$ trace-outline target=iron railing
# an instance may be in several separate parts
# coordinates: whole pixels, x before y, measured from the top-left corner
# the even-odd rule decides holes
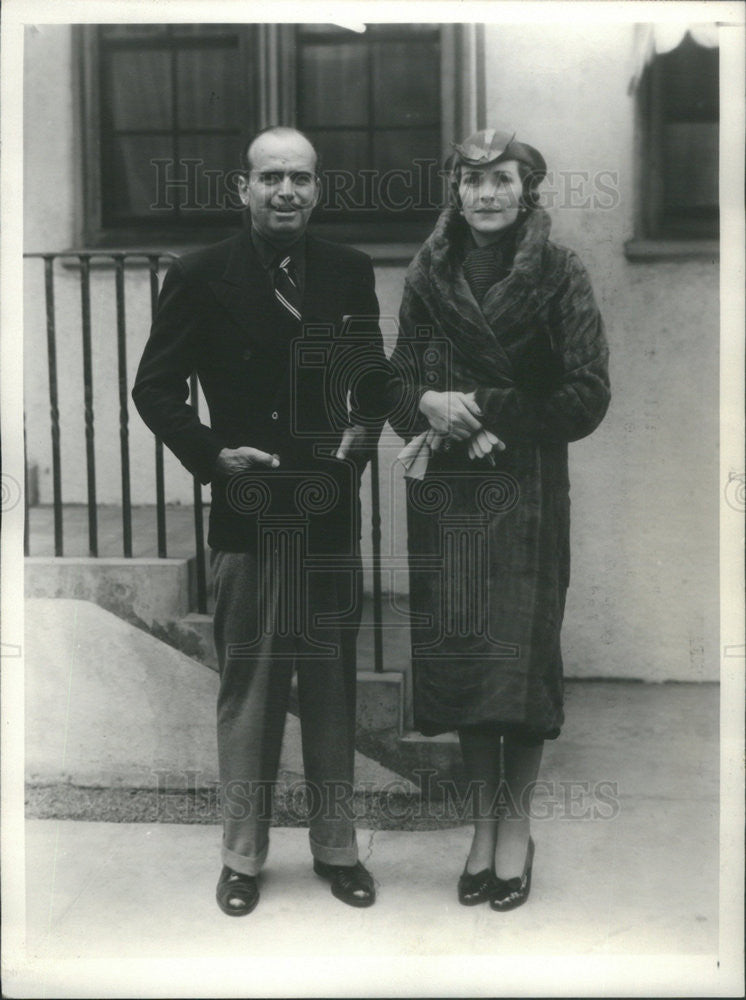
[[[117,364],[122,515],[122,545],[124,557],[131,558],[133,553],[129,434],[129,382],[126,344],[125,266],[132,261],[145,262],[149,272],[151,319],[155,315],[159,290],[159,271],[161,261],[175,258],[174,253],[150,251],[106,251],[26,252],[25,258],[43,260],[44,270],[47,358],[49,390],[54,526],[54,550],[56,558],[64,555],[61,446],[55,301],[55,260],[66,259],[79,267],[87,490],[88,542],[89,557],[98,557],[98,536],[92,346],[91,289],[91,262],[95,257],[113,262],[114,288],[116,311]],[[371,523],[374,647],[374,670],[383,672],[382,637],[381,527],[378,454],[374,451],[371,460]],[[195,476],[193,494],[197,608],[200,613],[207,613],[207,581],[201,484]],[[155,467],[157,550],[158,558],[167,558],[166,515],[163,442],[155,438]],[[198,382],[193,374],[190,380],[190,404],[198,409]],[[28,488],[25,494],[25,555],[29,554]]]

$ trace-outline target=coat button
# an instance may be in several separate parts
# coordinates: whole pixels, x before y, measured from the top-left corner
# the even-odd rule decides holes
[[[278,412],[277,411],[273,411],[271,415],[271,418],[274,420],[278,420],[279,416]]]

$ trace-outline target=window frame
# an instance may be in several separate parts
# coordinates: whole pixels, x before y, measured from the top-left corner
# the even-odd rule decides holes
[[[190,225],[186,222],[175,225],[165,220],[162,226],[150,228],[131,225],[105,226],[102,217],[101,95],[98,87],[100,54],[97,24],[74,25],[76,104],[81,151],[79,201],[81,209],[77,244],[93,248],[163,248],[203,245],[231,236],[241,226],[241,212],[237,209],[235,223]],[[258,97],[248,116],[255,119],[245,131],[245,138],[265,126],[282,121],[296,123],[296,24],[252,24],[238,27],[252,29],[253,40],[247,31],[243,45],[250,88]],[[473,51],[469,44],[468,25],[440,24],[441,63],[440,98],[442,149],[434,151],[434,156],[442,154],[451,141],[461,137],[463,122],[473,123],[473,109],[469,106],[467,81],[474,70]],[[376,244],[420,242],[432,229],[433,215],[429,213],[425,220],[316,221],[312,216],[310,224],[314,233],[343,242]]]
[[[671,258],[717,258],[719,251],[719,234],[706,231],[706,223],[698,225],[693,218],[689,227],[667,225],[664,215],[663,125],[661,57],[656,55],[642,73],[635,96],[635,193],[634,236],[625,246],[627,257],[632,260],[649,260]]]

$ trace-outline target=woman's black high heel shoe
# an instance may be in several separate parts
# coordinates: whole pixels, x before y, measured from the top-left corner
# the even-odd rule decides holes
[[[466,906],[477,905],[490,899],[495,891],[496,881],[492,869],[486,869],[474,874],[468,873],[466,866],[458,882],[458,899],[461,904]]]
[[[533,839],[529,837],[526,858],[522,875],[506,880],[495,877],[496,888],[490,899],[490,906],[494,911],[504,912],[516,908],[527,901],[530,891],[532,870],[535,848]]]

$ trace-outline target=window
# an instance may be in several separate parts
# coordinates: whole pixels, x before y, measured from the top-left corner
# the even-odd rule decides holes
[[[239,125],[252,101],[244,64],[242,39],[232,26],[171,25],[113,26],[99,28],[99,67],[101,167],[101,217],[104,228],[137,225],[147,228],[178,223],[182,216],[192,216],[189,223],[198,225],[223,219],[235,193],[226,189],[226,182],[235,166],[240,137]]]
[[[312,137],[328,167],[317,220],[332,223],[341,212],[351,222],[414,220],[442,204],[437,175],[441,164],[440,35],[438,25],[369,25],[364,33],[354,33],[330,26],[305,25],[297,33],[297,124]]]
[[[235,186],[241,144],[262,126],[277,122],[294,123],[309,134],[321,152],[325,187],[313,224],[327,236],[360,240],[418,240],[428,233],[442,201],[443,187],[439,172],[446,139],[457,133],[455,100],[447,95],[453,83],[457,26],[419,25],[370,25],[361,33],[330,25],[120,24],[80,27],[80,90],[84,143],[85,242],[94,246],[154,246],[220,239],[239,224],[239,203]]]
[[[188,25],[128,24],[81,27],[81,100],[84,131],[83,184],[85,207],[85,241],[90,245],[141,245],[219,236],[236,221],[235,171],[243,129],[254,127],[255,87],[249,65],[251,29],[230,24]]]
[[[655,55],[643,72],[638,93],[639,107],[640,169],[638,235],[648,239],[691,240],[717,238],[719,229],[718,196],[719,78],[718,48],[699,45],[688,31],[675,49]]]

